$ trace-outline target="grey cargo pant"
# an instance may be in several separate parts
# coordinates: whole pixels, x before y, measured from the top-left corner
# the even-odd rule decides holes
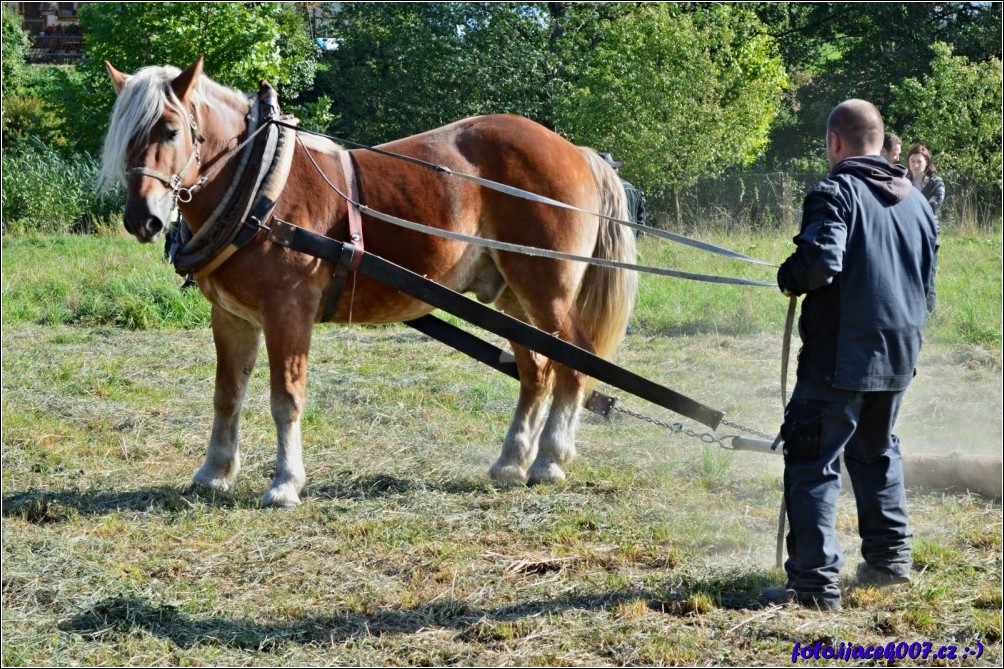
[[[788,559],[785,564],[789,587],[804,596],[820,599],[839,598],[838,573],[844,562],[835,530],[837,498],[841,490],[840,457],[842,453],[854,489],[863,557],[870,564],[897,574],[908,574],[912,566],[911,547],[912,535],[909,530],[899,439],[892,432],[905,391],[858,392],[838,390],[799,380],[786,410],[783,428],[785,468],[784,489],[790,531],[787,536]]]

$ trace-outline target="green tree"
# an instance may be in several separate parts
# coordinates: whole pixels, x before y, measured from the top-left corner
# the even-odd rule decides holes
[[[719,174],[729,166],[748,163],[758,156],[767,143],[770,126],[779,109],[787,77],[774,40],[766,35],[753,12],[735,5],[682,6],[659,2],[630,8],[602,25],[602,38],[585,50],[582,44],[574,45],[583,64],[572,73],[560,105],[558,130],[578,142],[610,150],[625,160],[624,173],[644,189],[679,188],[696,182],[700,177]]]
[[[68,135],[74,116],[67,111],[66,103],[69,98],[69,91],[79,87],[79,78],[72,67],[52,65],[33,65],[25,62],[30,43],[29,35],[21,28],[20,17],[9,10],[5,5],[3,9],[3,100],[2,104],[3,148],[9,151],[22,151],[33,136],[51,149],[62,150],[69,146]]]
[[[19,17],[4,4],[2,11],[2,75],[2,112],[0,116],[3,138],[3,148],[8,151],[25,138],[22,129],[29,124],[36,106],[26,95],[28,75],[26,61],[26,56],[30,43],[29,35],[21,28]]]
[[[76,121],[79,117],[73,103],[82,87],[82,82],[78,72],[74,67],[55,65],[31,65],[26,68],[20,94],[4,96],[4,123],[3,146],[6,150],[20,151],[32,137],[51,149],[63,154],[72,153],[75,145],[73,140],[77,135]]]
[[[86,38],[89,61],[85,69],[103,72],[103,61],[108,60],[121,71],[130,72],[147,65],[171,64],[182,68],[192,63],[201,54],[205,55],[207,72],[220,83],[243,90],[255,89],[260,78],[266,78],[287,97],[293,99],[312,84],[316,49],[311,42],[300,12],[290,5],[279,3],[88,3],[81,8],[80,19]]]
[[[21,22],[19,16],[9,9],[5,3],[2,10],[2,61],[0,65],[2,69],[2,84],[3,96],[21,94],[26,81],[26,57],[30,44],[29,34],[21,28]]]
[[[695,6],[583,3],[354,3],[344,5],[332,27],[340,47],[327,59],[331,70],[321,75],[316,92],[330,96],[338,116],[335,133],[363,143],[376,143],[424,131],[474,114],[507,112],[530,117],[577,142],[613,151],[626,158],[625,173],[644,188],[683,185],[733,164],[748,162],[763,150],[770,122],[778,108],[786,77],[774,43],[751,10],[729,5]]]
[[[974,176],[982,183],[1001,185],[1003,147],[1001,138],[1002,114],[1000,103],[1002,96],[1002,64],[999,58],[974,63],[964,56],[955,56],[950,45],[938,42],[933,45],[934,54],[929,75],[904,80],[901,85],[893,86],[891,110],[895,118],[912,119],[904,127],[903,136],[926,144],[935,154],[939,168],[965,172]]]
[[[547,12],[539,5],[510,3],[346,3],[336,17],[331,36],[339,39],[338,51],[324,58],[329,69],[320,75],[315,92],[329,96],[339,118],[334,125],[335,133],[365,143],[376,143],[414,134],[475,114],[508,112],[526,116],[548,125],[552,122],[550,105],[552,65],[548,49]]]
[[[770,33],[777,39],[793,85],[784,110],[773,130],[771,146],[766,162],[769,167],[813,164],[825,168],[823,137],[826,119],[833,106],[851,97],[868,99],[886,113],[892,100],[893,87],[910,78],[920,78],[930,74],[935,42],[949,43],[956,53],[977,63],[1001,57],[1001,3],[944,2],[932,3],[764,3],[751,4]],[[900,115],[892,129],[898,131],[912,123],[912,117]]]
[[[79,148],[94,151],[100,144],[114,97],[103,63],[106,59],[121,71],[132,72],[144,66],[169,64],[185,68],[201,54],[206,55],[206,73],[221,83],[242,90],[255,90],[261,77],[267,79],[279,90],[281,104],[292,102],[313,83],[317,50],[309,36],[302,16],[295,6],[282,3],[141,3],[86,3],[81,7],[80,20],[86,39],[89,58],[80,67],[85,81],[76,104],[84,116],[77,122],[82,130]]]

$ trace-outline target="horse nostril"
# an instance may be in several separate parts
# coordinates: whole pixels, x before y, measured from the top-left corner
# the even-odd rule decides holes
[[[150,238],[156,236],[163,228],[163,222],[159,218],[151,216],[146,221],[144,226],[148,233]]]

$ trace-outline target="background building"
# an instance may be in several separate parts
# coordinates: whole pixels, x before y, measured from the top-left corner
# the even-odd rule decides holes
[[[5,6],[22,17],[22,27],[31,36],[32,44],[27,56],[28,62],[45,63],[63,63],[67,64],[79,62],[84,56],[84,41],[77,18],[78,8],[83,3],[71,2],[4,2]]]

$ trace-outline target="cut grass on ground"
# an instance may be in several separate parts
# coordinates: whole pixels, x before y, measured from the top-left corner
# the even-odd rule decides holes
[[[3,665],[188,665],[529,665],[720,664],[740,666],[789,663],[793,645],[827,638],[865,644],[926,640],[939,644],[985,644],[981,665],[1001,662],[1001,505],[976,497],[914,490],[909,501],[918,557],[913,586],[892,590],[857,589],[845,580],[845,610],[838,614],[766,607],[757,600],[761,587],[783,581],[772,566],[781,459],[758,454],[721,452],[698,441],[619,414],[611,421],[586,416],[567,483],[530,489],[496,490],[486,480],[514,403],[515,383],[403,328],[320,328],[314,343],[304,438],[309,481],[302,506],[288,512],[260,511],[257,500],[273,473],[274,439],[263,368],[253,378],[243,421],[244,471],[236,488],[214,499],[187,494],[187,483],[203,457],[211,415],[213,352],[208,330],[127,332],[82,327],[5,325],[3,347]],[[618,359],[755,427],[768,430],[778,421],[775,337],[707,335],[688,337],[629,337]],[[939,428],[940,414],[923,410],[944,388],[973,397],[968,424],[952,432],[963,443],[1000,449],[1000,365],[974,357],[961,366],[953,349],[930,346],[904,411],[901,434],[907,453]],[[853,500],[846,494],[840,499],[838,528],[851,575],[859,558]],[[624,397],[624,403],[669,422],[675,418]]]

